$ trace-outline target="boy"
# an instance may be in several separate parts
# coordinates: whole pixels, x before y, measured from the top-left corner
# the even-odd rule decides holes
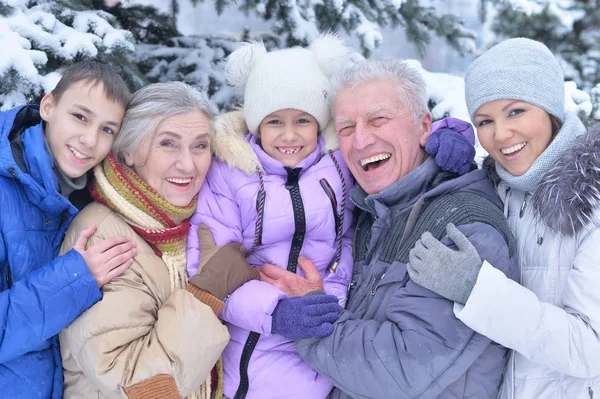
[[[63,378],[57,334],[102,297],[101,287],[129,267],[136,252],[134,244],[124,237],[113,237],[86,249],[87,240],[95,231],[94,225],[81,233],[73,250],[57,258],[64,232],[79,209],[69,200],[84,190],[87,180],[86,173],[105,158],[119,129],[130,95],[125,83],[111,67],[87,60],[69,67],[53,91],[43,97],[40,106],[24,105],[0,114],[0,396],[8,398],[61,398]]]

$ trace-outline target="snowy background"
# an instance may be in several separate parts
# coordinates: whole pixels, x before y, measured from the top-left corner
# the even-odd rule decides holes
[[[237,103],[240,95],[226,85],[219,63],[243,41],[262,39],[269,48],[304,44],[324,31],[337,31],[364,57],[407,59],[421,69],[427,83],[433,117],[438,119],[448,115],[468,119],[464,98],[464,73],[474,57],[504,38],[522,36],[542,41],[556,54],[564,69],[568,108],[589,124],[600,120],[600,13],[595,1],[576,0],[300,0],[70,0],[0,0],[0,109],[5,110],[22,103],[38,101],[44,93],[52,89],[60,77],[60,67],[87,58],[99,59],[118,68],[133,90],[151,82],[182,80],[206,92],[215,111],[224,111]]]

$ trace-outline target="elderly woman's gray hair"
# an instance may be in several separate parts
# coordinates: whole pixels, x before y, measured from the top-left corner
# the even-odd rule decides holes
[[[390,80],[396,84],[400,103],[410,112],[414,122],[417,123],[423,115],[429,112],[428,107],[428,100],[425,82],[420,72],[416,68],[411,66],[406,62],[388,59],[368,59],[357,62],[334,79],[335,93],[344,88],[351,88],[363,83],[381,80]]]
[[[202,93],[188,84],[173,81],[169,82],[151,84],[140,89],[134,93],[125,114],[119,133],[113,143],[112,152],[120,163],[124,163],[124,154],[128,152],[134,152],[146,136],[151,135],[151,141],[156,133],[156,127],[165,119],[173,115],[195,111],[201,111],[208,119],[210,123],[210,131],[211,141],[214,134],[213,116],[210,107]],[[154,123],[156,116],[160,117],[156,126]]]

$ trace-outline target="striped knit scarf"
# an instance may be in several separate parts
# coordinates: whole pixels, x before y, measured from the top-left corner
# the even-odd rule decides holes
[[[186,239],[190,224],[189,219],[195,210],[197,202],[196,196],[187,207],[178,207],[169,203],[130,169],[120,165],[111,153],[102,164],[95,167],[94,172],[95,179],[90,189],[91,196],[97,201],[117,212],[124,218],[134,231],[150,244],[157,256],[161,257],[167,268],[170,281],[171,292],[177,289],[183,289],[187,286],[186,257]],[[211,376],[199,388],[186,399],[211,399]],[[220,399],[222,395],[222,387],[223,375],[221,359],[216,366],[218,377],[218,382],[215,397]]]

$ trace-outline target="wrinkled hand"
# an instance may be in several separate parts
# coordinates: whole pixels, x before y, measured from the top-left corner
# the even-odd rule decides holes
[[[469,123],[456,118],[446,118],[436,122],[432,126],[432,132],[428,139],[425,149],[427,153],[434,156],[437,164],[442,170],[463,175],[469,171],[475,156],[475,143],[473,127]]]
[[[106,283],[119,276],[131,266],[133,262],[133,258],[137,255],[136,243],[128,238],[123,236],[115,237],[110,237],[86,249],[87,243],[89,239],[96,231],[96,225],[92,224],[89,228],[81,231],[73,248],[80,253],[89,269],[96,281],[99,288],[103,287]]]
[[[303,296],[311,292],[324,290],[322,278],[312,261],[304,257],[300,256],[298,260],[298,265],[303,272],[305,276],[304,278],[299,275],[270,264],[264,264],[260,276],[260,280],[271,284],[280,289],[290,297]]]
[[[289,339],[296,339],[329,336],[333,331],[333,324],[343,309],[339,306],[337,297],[331,295],[317,294],[312,295],[299,297],[290,297],[280,300],[272,314],[272,333],[284,336]]]
[[[446,228],[447,235],[457,246],[459,250],[453,250],[436,239],[428,232],[424,233],[409,253],[409,262],[407,269],[411,279],[416,283],[448,299],[462,304],[466,303],[474,287],[483,262],[474,246],[470,242],[451,222]]]
[[[257,269],[249,265],[246,261],[244,247],[239,243],[230,243],[220,246],[216,246],[214,239],[209,229],[202,223],[198,229],[198,234],[200,245],[201,256],[200,265],[197,273],[189,279],[189,283],[210,294],[222,301],[243,284],[251,280],[259,279],[259,273]]]

